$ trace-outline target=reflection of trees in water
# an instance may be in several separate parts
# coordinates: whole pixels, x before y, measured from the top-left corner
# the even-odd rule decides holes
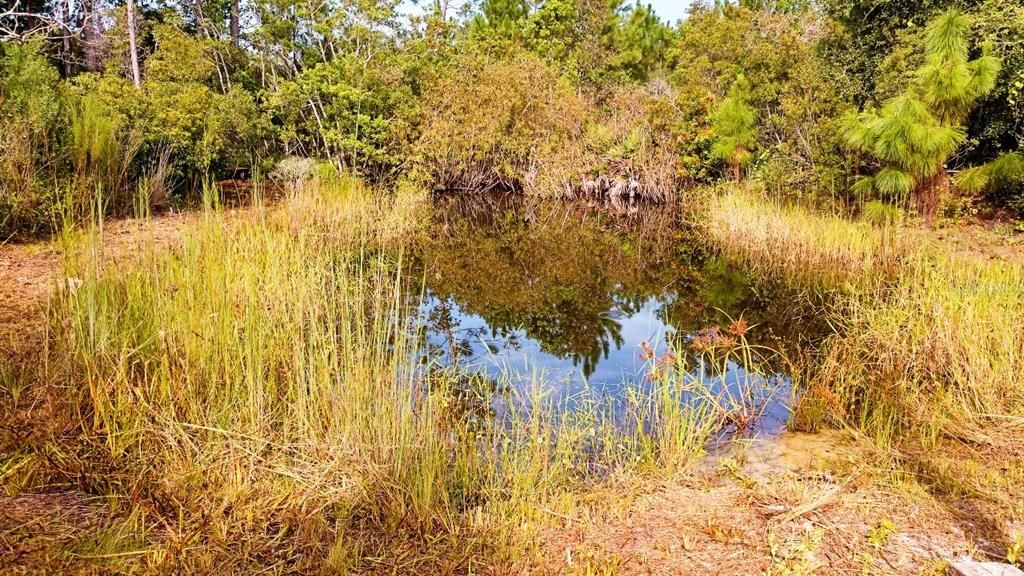
[[[754,328],[748,338],[752,345],[770,348],[788,356],[815,344],[831,331],[826,314],[822,310],[819,302],[812,301],[815,297],[776,281],[757,277],[753,272],[731,264],[722,257],[708,256],[701,260],[701,278],[694,297],[673,299],[664,303],[659,313],[662,321],[673,326],[682,334],[693,334],[709,326],[720,325],[741,316]]]
[[[418,259],[428,287],[440,301],[430,320],[436,333],[449,342],[449,357],[458,358],[465,348],[463,335],[453,327],[444,303],[451,298],[463,311],[483,317],[492,330],[491,337],[507,339],[520,330],[546,353],[573,360],[588,377],[603,357],[624,344],[619,317],[635,314],[650,297],[662,293],[680,277],[671,231],[678,215],[662,206],[611,213],[583,203],[524,202],[513,197],[488,195],[480,200],[438,200],[433,234],[423,242]]]
[[[503,349],[519,349],[520,345],[518,334],[514,332],[503,333],[495,330],[479,327],[464,327],[461,320],[456,313],[457,305],[451,296],[439,298],[432,294],[427,296],[429,304],[423,321],[428,332],[440,338],[440,343],[423,342],[429,358],[440,358],[444,360],[444,364],[457,367],[463,358],[472,360],[476,352],[474,344],[483,344],[487,353],[496,353]]]
[[[737,317],[743,311],[752,322],[779,326],[779,334],[798,333],[800,329],[762,312],[769,300],[778,308],[775,296],[753,289],[751,276],[709,255],[692,241],[697,236],[681,224],[681,213],[665,205],[637,204],[611,208],[596,203],[527,201],[520,196],[490,194],[479,196],[436,199],[433,228],[416,251],[414,277],[424,277],[428,288],[439,300],[430,327],[447,341],[449,359],[456,359],[472,352],[472,342],[507,341],[520,330],[546,353],[573,360],[588,377],[604,357],[624,344],[620,318],[637,313],[652,297],[660,303],[659,317],[683,334],[723,321],[722,311]],[[455,302],[463,312],[481,316],[492,330],[490,334],[469,333],[454,324],[450,304]]]

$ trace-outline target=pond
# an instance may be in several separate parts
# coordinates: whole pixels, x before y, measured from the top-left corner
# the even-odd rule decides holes
[[[693,372],[707,370],[695,348],[695,340],[739,319],[749,327],[745,336],[755,353],[756,368],[734,360],[713,376],[724,390],[755,378],[761,385],[761,416],[750,432],[768,436],[781,432],[787,419],[790,382],[783,359],[821,334],[822,322],[796,293],[765,280],[709,251],[679,210],[664,204],[619,204],[528,200],[511,194],[437,197],[430,231],[412,252],[410,277],[424,279],[420,309],[425,364],[457,367],[523,388],[541,380],[551,393],[571,400],[586,397],[618,403],[631,387],[643,387],[657,358],[682,351],[693,356]]]

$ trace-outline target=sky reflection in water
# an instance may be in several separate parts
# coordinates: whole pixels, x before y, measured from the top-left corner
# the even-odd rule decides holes
[[[414,255],[414,277],[424,278],[426,291],[420,310],[430,362],[449,366],[456,357],[460,367],[495,377],[513,375],[512,386],[524,386],[538,373],[557,395],[572,396],[584,392],[614,401],[630,386],[646,386],[650,363],[642,357],[644,342],[664,354],[668,340],[694,356],[691,365],[699,366],[697,356],[687,348],[688,337],[697,331],[742,316],[755,326],[748,338],[776,349],[797,341],[810,325],[792,298],[755,283],[751,275],[694,245],[695,233],[679,224],[681,215],[663,206],[610,207],[579,204],[528,202],[512,197],[489,197],[471,199],[439,199],[433,227]],[[788,378],[771,372],[761,381],[778,389],[758,430],[770,434],[780,430],[787,416]],[[732,387],[747,376],[742,367],[730,362],[725,384]]]

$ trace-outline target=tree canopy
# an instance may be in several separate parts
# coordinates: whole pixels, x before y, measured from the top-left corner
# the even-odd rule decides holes
[[[124,190],[108,191],[108,210],[124,210],[142,182],[186,202],[204,181],[267,173],[288,156],[311,158],[385,186],[406,179],[426,188],[503,186],[543,195],[608,194],[668,198],[724,175],[734,180],[745,172],[776,194],[836,198],[852,190],[934,211],[951,183],[1003,206],[1024,206],[1015,170],[1024,131],[1024,8],[996,0],[873,3],[859,0],[696,2],[685,19],[669,25],[648,4],[618,0],[486,0],[462,5],[436,0],[410,16],[397,0],[342,0],[316,4],[287,0],[200,0],[175,4],[91,0],[64,7],[41,3],[16,14],[1,13],[0,127],[10,136],[0,147],[4,233],[45,228],[53,213],[88,205],[97,183]],[[102,131],[119,145],[99,146],[83,161],[83,135]],[[56,181],[75,193],[57,196],[51,192]],[[985,170],[969,170],[1001,158]]]

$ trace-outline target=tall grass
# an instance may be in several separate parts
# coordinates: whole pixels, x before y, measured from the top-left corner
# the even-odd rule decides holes
[[[937,249],[918,252],[892,283],[857,293],[838,305],[841,333],[827,343],[817,382],[831,388],[847,404],[843,413],[848,421],[875,433],[888,442],[893,434],[912,430],[930,444],[943,432],[961,438],[973,427],[1024,422],[1024,324],[1024,266],[1019,262],[995,261],[979,255],[943,252]]]
[[[805,209],[779,206],[749,192],[726,192],[709,202],[708,235],[727,250],[761,268],[804,280],[817,288],[830,288],[841,282],[846,289],[832,301],[832,320],[837,330],[822,346],[820,362],[814,367],[796,414],[811,428],[823,422],[852,425],[871,432],[886,445],[910,434],[930,444],[941,435],[962,438],[983,429],[1024,422],[1024,265],[1019,261],[1007,261],[925,240],[921,230],[891,227],[879,228],[833,216],[815,214]]]
[[[505,546],[542,512],[544,503],[626,468],[673,473],[699,457],[713,433],[726,422],[725,410],[701,378],[689,377],[684,353],[636,387],[630,409],[637,425],[623,428],[614,411],[598,403],[568,410],[539,375],[514,399],[506,416],[474,417],[465,400],[471,376],[453,369],[425,369],[415,363],[417,338],[409,289],[420,282],[402,277],[402,238],[417,227],[424,206],[413,194],[386,200],[373,197],[357,183],[344,179],[308,186],[275,209],[259,208],[242,220],[229,221],[210,208],[176,251],[141,253],[135,267],[108,268],[97,237],[66,266],[73,282],[54,305],[52,344],[70,388],[81,390],[79,423],[95,450],[78,470],[90,489],[142,502],[176,535],[149,550],[147,558],[182,568],[201,568],[249,557],[254,564],[284,562],[303,570],[464,570],[482,562],[522,562],[530,547]],[[173,542],[202,542],[205,552],[171,553]],[[489,413],[490,392],[477,404]]]
[[[0,237],[50,230],[59,231],[66,220],[87,221],[97,199],[103,199],[107,213],[124,214],[132,206],[133,194],[128,192],[131,166],[142,144],[141,135],[126,128],[124,121],[113,114],[93,95],[82,96],[68,95],[61,99],[59,110],[67,115],[67,147],[58,135],[58,127],[33,124],[30,118],[12,117],[0,118],[0,130],[6,135],[0,145]],[[72,168],[69,174],[61,170],[68,163]],[[4,104],[0,96],[0,110]]]
[[[741,258],[763,273],[778,274],[803,283],[834,288],[850,283],[861,284],[892,276],[922,237],[909,233],[896,234],[893,227],[875,227],[865,223],[851,221],[839,215],[817,213],[799,206],[785,206],[752,190],[739,190],[713,195],[709,200],[703,224],[712,241],[723,250]]]

